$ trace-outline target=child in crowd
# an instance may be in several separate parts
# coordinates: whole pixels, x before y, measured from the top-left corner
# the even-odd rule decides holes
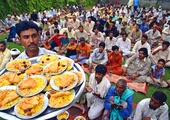
[[[147,78],[146,82],[149,82],[147,83],[152,84],[158,87],[166,87],[169,85],[164,81],[163,81],[165,74],[165,67],[164,69],[165,64],[165,60],[163,59],[159,59],[156,65],[153,65],[150,72],[150,76]]]
[[[66,56],[66,57],[70,57],[72,55],[76,55],[76,49],[77,45],[74,41],[76,40],[73,38],[71,38],[69,43],[66,48],[67,49]]]
[[[49,50],[51,49],[51,46],[49,42],[48,41],[50,38],[50,32],[48,31],[47,30],[45,40],[40,43],[44,46],[43,47]]]

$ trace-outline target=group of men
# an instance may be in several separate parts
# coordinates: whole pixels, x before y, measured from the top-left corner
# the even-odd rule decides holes
[[[170,66],[170,51],[169,47],[170,43],[166,39],[170,36],[163,31],[168,30],[170,24],[167,17],[166,19],[160,15],[160,11],[157,11],[158,14],[154,14],[155,8],[145,9],[138,9],[138,12],[134,12],[130,9],[123,6],[119,8],[112,9],[115,7],[109,5],[104,8],[105,13],[96,6],[91,10],[85,14],[85,12],[82,16],[80,11],[77,15],[70,15],[71,18],[66,17],[63,23],[59,16],[54,16],[50,19],[45,18],[45,13],[43,14],[44,18],[41,19],[43,24],[43,29],[37,26],[36,22],[24,20],[16,24],[16,32],[20,43],[24,46],[25,50],[15,59],[24,58],[29,58],[45,54],[65,54],[76,62],[82,65],[84,64],[88,64],[90,73],[94,67],[95,73],[90,74],[89,82],[86,87],[87,92],[86,93],[87,107],[89,107],[88,115],[89,119],[96,119],[101,114],[103,109],[105,108],[103,119],[120,120],[126,119],[133,120],[154,120],[159,119],[168,120],[168,107],[165,102],[166,102],[167,96],[162,92],[157,91],[153,94],[151,99],[144,99],[137,105],[136,109],[132,112],[132,105],[134,92],[128,88],[125,80],[119,80],[113,88],[109,81],[105,76],[107,72],[119,75],[126,75],[128,78],[137,82],[147,82],[159,87],[167,87],[170,81],[164,82],[165,68]],[[6,47],[6,42],[0,42],[0,70],[2,70],[7,62],[12,58],[10,52]],[[162,32],[166,36],[161,46],[159,44],[161,38],[162,38],[159,26],[157,25],[162,22],[167,22],[167,25]],[[148,24],[149,20],[150,16],[157,17]],[[122,65],[123,58],[125,58],[125,65]],[[84,111],[85,107],[79,107]],[[134,46],[131,52],[132,43]],[[50,46],[48,51],[47,49],[48,45]],[[89,36],[90,42],[87,40]],[[137,22],[142,24],[136,24]],[[153,64],[151,69],[151,63]],[[55,50],[55,52],[50,50]]]

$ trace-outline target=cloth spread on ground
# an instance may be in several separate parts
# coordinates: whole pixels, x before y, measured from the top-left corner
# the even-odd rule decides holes
[[[109,81],[112,82],[116,83],[119,79],[123,79],[126,80],[127,84],[128,87],[136,91],[137,92],[141,92],[145,94],[146,94],[148,88],[148,84],[144,83],[140,83],[127,79],[126,76],[121,76],[113,74],[112,73],[110,77],[108,72],[108,74],[106,76]],[[92,74],[90,73],[89,72],[88,67],[86,65],[82,65],[82,67],[85,73],[86,72],[88,74]],[[93,74],[94,70],[94,68],[92,71]]]

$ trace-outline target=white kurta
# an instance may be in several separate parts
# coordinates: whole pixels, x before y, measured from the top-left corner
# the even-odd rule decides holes
[[[101,99],[105,97],[111,85],[109,80],[104,76],[102,80],[98,85],[97,82],[95,79],[95,73],[94,73],[92,74],[91,75],[89,79],[89,86],[94,90],[92,91],[98,92],[100,93],[100,97],[102,98],[97,97],[99,96],[94,95],[90,92],[86,93],[87,102],[87,106],[90,107],[88,114],[88,116],[90,119],[94,119],[98,117],[101,113],[104,107],[104,99]]]
[[[168,111],[168,107],[166,103],[164,104],[166,105],[161,106],[154,111],[153,109],[149,108],[150,98],[146,98],[139,102],[136,108],[132,113],[130,117],[129,116],[128,120],[142,120],[142,118],[148,117],[152,119],[150,120],[169,120]]]

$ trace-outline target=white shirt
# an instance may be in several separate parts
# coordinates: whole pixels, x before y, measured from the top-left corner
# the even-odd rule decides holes
[[[89,61],[91,63],[93,62],[91,61],[101,60],[103,61],[99,64],[105,64],[108,60],[108,58],[106,50],[103,50],[102,54],[100,51],[99,53],[99,48],[98,48],[94,49],[94,50],[90,56]]]
[[[136,108],[132,113],[130,117],[129,116],[128,120],[142,120],[142,118],[147,117],[151,118],[151,120],[169,120],[168,111],[168,107],[166,103],[162,106],[161,106],[154,111],[154,110],[149,107],[150,102],[150,98],[146,98],[139,102]]]
[[[56,55],[56,53],[52,51],[48,50],[44,48],[39,48],[39,51],[38,56],[45,54],[52,54]],[[24,51],[15,59],[23,59],[21,58],[25,59],[28,59],[30,57],[27,56],[26,51]]]
[[[130,51],[131,45],[131,40],[128,38],[127,37],[125,41],[124,42],[122,38],[119,38],[116,43],[116,44],[119,48],[119,50],[126,51]]]
[[[133,48],[132,53],[138,53],[138,51],[139,49],[144,47],[147,48],[149,57],[151,54],[151,48],[148,42],[146,42],[142,45],[141,41],[137,41],[139,42],[136,42],[134,47]]]
[[[112,46],[116,45],[116,41],[117,41],[115,37],[111,37],[113,38],[111,40],[110,37],[108,37],[105,39],[105,43],[106,47],[105,48],[109,50],[112,50]]]
[[[147,34],[148,38],[155,38],[159,36],[161,37],[161,35],[159,31],[157,29],[154,34],[153,32],[153,29],[151,29],[146,32],[144,33]],[[155,40],[157,40],[156,38]]]

